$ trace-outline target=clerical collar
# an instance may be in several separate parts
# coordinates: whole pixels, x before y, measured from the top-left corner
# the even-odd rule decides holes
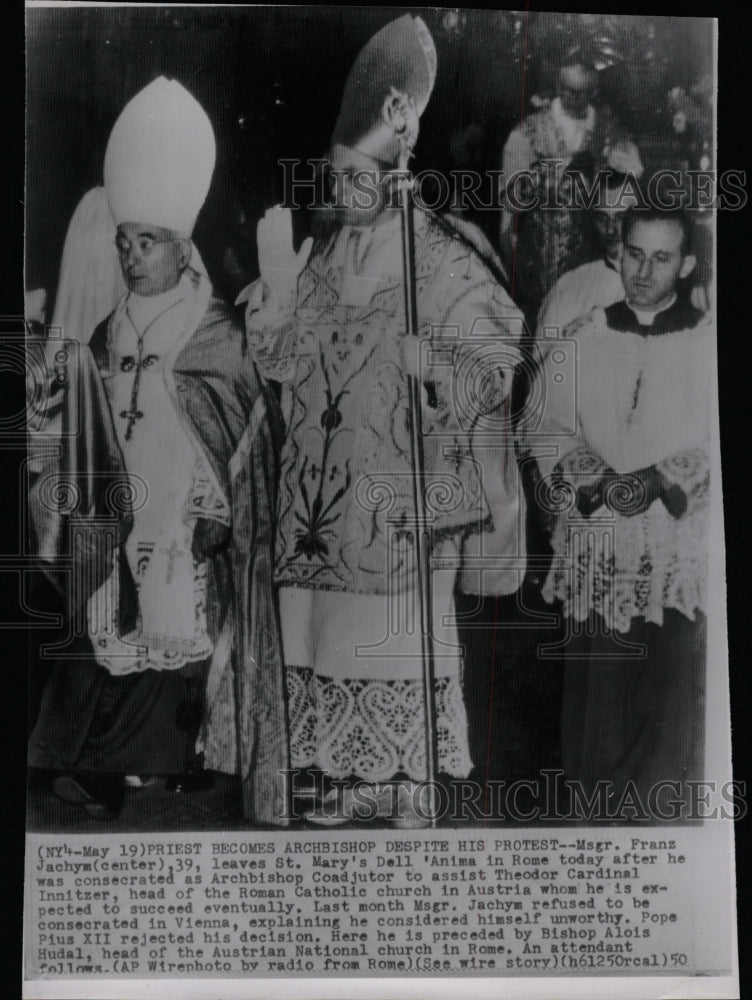
[[[660,335],[694,327],[698,324],[703,315],[702,311],[695,308],[684,297],[676,297],[670,304],[658,311],[649,313],[643,310],[638,311],[624,300],[609,306],[605,311],[608,328],[620,332],[636,333],[643,336]],[[652,322],[644,322],[648,316],[652,317]]]
[[[178,283],[167,291],[151,296],[142,296],[133,291],[128,292],[127,305],[127,310],[136,326],[141,328],[184,298],[192,285],[188,274],[183,273]]]
[[[674,293],[669,302],[655,309],[642,309],[628,302],[629,307],[636,315],[641,326],[652,326],[657,316],[673,306],[677,298],[676,293]]]

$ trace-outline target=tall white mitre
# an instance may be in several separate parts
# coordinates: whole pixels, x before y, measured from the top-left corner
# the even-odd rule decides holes
[[[148,224],[168,229],[185,236],[190,236],[209,189],[216,159],[216,143],[211,123],[205,111],[192,95],[177,81],[159,77],[138,93],[123,109],[112,130],[104,159],[104,183],[111,212],[116,225],[127,222]]]

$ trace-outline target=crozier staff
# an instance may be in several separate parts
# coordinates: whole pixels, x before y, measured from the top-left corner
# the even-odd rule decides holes
[[[245,290],[247,326],[257,363],[266,377],[281,382],[287,433],[282,451],[275,575],[279,588],[290,712],[292,766],[321,769],[333,779],[364,779],[375,786],[402,777],[397,804],[374,787],[375,801],[385,816],[420,824],[411,792],[426,775],[422,665],[414,543],[415,509],[409,423],[408,373],[421,376],[426,482],[434,552],[447,557],[450,567],[432,574],[439,769],[446,775],[465,777],[470,768],[460,652],[452,615],[457,562],[464,550],[519,555],[519,503],[514,456],[490,446],[485,465],[472,448],[478,409],[457,413],[454,391],[462,362],[486,364],[482,412],[499,420],[509,391],[522,317],[473,246],[431,212],[414,211],[415,290],[419,336],[430,339],[435,349],[429,365],[418,365],[416,345],[406,337],[401,220],[393,185],[400,159],[417,141],[420,119],[433,87],[436,57],[431,37],[422,21],[407,15],[387,25],[362,49],[349,75],[327,157],[336,180],[328,232],[294,252],[290,211],[272,208],[259,224],[261,280]],[[357,804],[350,793],[334,791],[327,799],[332,821],[348,819]],[[516,575],[497,567],[474,585],[510,592],[519,584]],[[328,810],[310,817],[326,821]],[[364,199],[360,180],[370,185]]]

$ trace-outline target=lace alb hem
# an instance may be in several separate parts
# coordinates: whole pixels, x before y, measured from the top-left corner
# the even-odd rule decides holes
[[[704,611],[707,603],[707,560],[706,511],[701,510],[679,522],[669,521],[668,516],[652,509],[647,514],[628,519],[616,516],[610,526],[592,526],[585,520],[570,515],[569,519],[560,519],[552,540],[556,554],[543,590],[543,598],[548,602],[561,601],[565,616],[584,622],[592,611],[599,614],[613,631],[628,632],[633,618],[639,617],[661,626],[665,609],[675,609],[693,621],[697,610]]]
[[[310,668],[290,666],[287,670],[290,723],[290,751],[292,767],[318,767],[334,778],[345,778],[354,775],[367,781],[387,781],[402,771],[415,781],[426,778],[425,730],[422,679],[381,681],[360,679],[336,679],[315,675]],[[459,675],[437,680],[435,686],[439,770],[455,777],[467,777],[471,768],[467,735],[467,721]]]
[[[211,656],[215,647],[207,631],[207,568],[205,563],[194,563],[193,578],[194,634],[191,638],[167,635],[143,630],[140,614],[136,629],[126,635],[120,635],[116,627],[119,605],[119,575],[117,560],[125,557],[118,549],[113,555],[113,571],[88,602],[88,632],[94,648],[96,662],[115,677],[149,670],[162,671],[178,670],[190,663],[203,661]],[[140,567],[142,576],[150,558],[145,548]]]

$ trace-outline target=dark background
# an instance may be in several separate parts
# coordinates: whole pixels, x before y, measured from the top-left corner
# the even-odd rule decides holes
[[[206,109],[216,131],[218,156],[212,187],[194,236],[220,293],[234,295],[255,270],[255,222],[265,209],[282,198],[279,157],[311,158],[323,155],[338,111],[343,84],[357,52],[380,27],[407,10],[393,7],[103,8],[33,9],[27,10],[27,229],[26,288],[44,287],[51,309],[64,236],[74,208],[86,190],[102,181],[102,164],[109,132],[126,102],[159,74],[178,79]],[[636,137],[647,167],[699,164],[700,146],[711,139],[709,103],[699,99],[687,133],[674,137],[665,95],[676,85],[687,91],[712,74],[712,28],[709,19],[423,8],[406,8],[424,18],[435,41],[438,57],[437,84],[421,124],[415,167],[499,169],[503,143],[534,95],[551,96],[557,58],[577,43],[584,47],[605,67],[598,73],[601,98],[611,105]],[[222,257],[231,246],[243,275],[229,273]],[[477,220],[493,239],[498,222],[489,212]]]
[[[91,183],[97,183],[107,133],[124,102],[158,72],[167,72],[152,53],[147,69],[140,61],[150,46],[138,41],[131,71],[139,74],[128,92],[118,81],[92,77],[93,91],[80,84],[84,32],[77,24],[64,35],[61,24],[83,11],[28,11],[29,65],[24,62],[24,10],[14,2],[4,10],[2,44],[4,78],[3,225],[0,302],[3,317],[22,321],[24,278],[24,201],[28,201],[28,286],[54,288],[64,232],[76,202]],[[751,525],[746,477],[749,465],[749,367],[748,308],[749,212],[720,213],[718,289],[720,404],[727,547],[727,574],[734,775],[745,782],[751,773],[749,707],[752,702],[752,672],[750,668],[749,560]],[[6,668],[0,705],[0,729],[4,736],[0,790],[5,871],[3,981],[8,997],[20,995],[24,829],[24,766],[27,639],[24,630],[3,631],[3,663]],[[719,169],[743,169],[747,163],[749,34],[735,5],[712,4],[702,13],[719,18]],[[320,135],[326,138],[336,113],[337,89],[354,54],[371,29],[359,28],[346,57],[328,39],[330,12],[317,12],[327,25],[317,41],[333,58],[327,62],[307,41],[300,46],[313,83],[307,98],[322,122]],[[2,553],[18,552],[19,522],[18,468],[24,454],[5,445],[1,494],[5,501],[2,522]],[[739,941],[749,940],[750,906],[749,816],[736,824]],[[23,409],[23,370],[3,365],[0,393],[3,419]],[[638,26],[660,14],[686,13],[686,7],[633,0],[628,6]],[[221,69],[214,86],[239,93],[227,64],[228,37],[211,64]],[[20,605],[16,575],[4,573],[1,600],[9,619]],[[251,51],[242,59],[255,105],[270,81],[254,73]],[[28,194],[24,188],[24,69],[28,71]],[[507,58],[495,58],[478,55],[479,70],[503,74]],[[304,78],[299,67],[287,63],[279,84],[298,86]],[[377,28],[395,13],[378,7],[365,12]],[[752,995],[743,946],[741,960],[742,997]],[[101,118],[96,133],[74,126],[86,114]],[[294,35],[304,37],[299,9],[292,18]],[[41,26],[51,12],[57,17],[54,32]],[[691,75],[691,62],[678,51],[673,55]],[[444,86],[445,61],[440,47],[439,86]],[[262,175],[249,179],[248,190],[269,181]],[[280,17],[280,11],[267,8],[260,19]],[[79,78],[78,91],[73,95],[66,81]],[[76,155],[89,173],[76,174]],[[438,103],[434,97],[423,126]],[[502,134],[510,122],[498,122]],[[157,12],[141,10],[138,17]],[[192,17],[199,12],[183,8]]]

